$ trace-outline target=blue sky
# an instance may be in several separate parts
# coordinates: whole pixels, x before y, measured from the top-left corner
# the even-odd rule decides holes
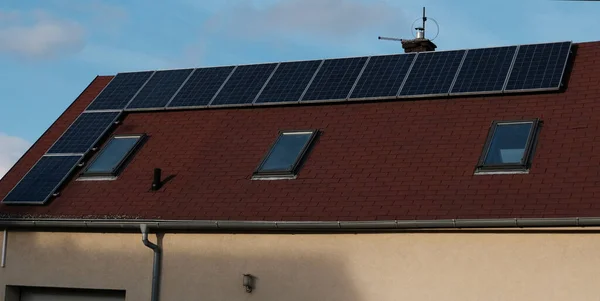
[[[600,2],[582,2],[539,0],[425,0],[421,1],[379,0],[174,0],[167,1],[135,0],[124,1],[108,0],[48,0],[40,1],[2,0],[0,7],[0,177],[49,126],[97,75],[110,75],[125,71],[147,70],[368,55],[402,52],[400,43],[376,40],[378,35],[411,38],[410,24],[420,16],[422,5],[427,7],[428,15],[439,23],[438,50],[570,40],[577,42],[600,40]],[[435,34],[435,27],[429,22],[430,33]]]

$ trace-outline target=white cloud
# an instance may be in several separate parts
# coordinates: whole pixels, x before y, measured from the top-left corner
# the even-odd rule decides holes
[[[7,135],[7,134],[0,132],[0,180],[23,154],[29,148],[30,144],[29,142],[21,138]]]
[[[67,20],[60,20],[47,13],[42,11],[38,11],[23,13],[13,11],[5,12],[0,11],[0,52],[14,56],[27,59],[54,58],[66,54],[75,52],[83,48],[85,32],[81,25],[76,22]]]

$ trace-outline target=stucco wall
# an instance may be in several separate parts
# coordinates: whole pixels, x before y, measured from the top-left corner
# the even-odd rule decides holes
[[[162,300],[284,300],[288,301],[325,300],[355,301],[388,300],[599,300],[600,290],[597,281],[600,262],[600,241],[595,233],[546,233],[542,232],[464,233],[446,233],[352,234],[326,235],[165,234],[161,242],[164,249],[162,286]],[[6,267],[0,270],[0,284],[112,289],[125,289],[127,301],[149,300],[153,252],[142,245],[139,234],[40,233],[10,232]],[[245,293],[242,284],[242,273],[250,273],[258,277],[256,290],[251,294]],[[4,300],[4,287],[0,291],[0,300]],[[153,234],[150,240],[157,241]]]

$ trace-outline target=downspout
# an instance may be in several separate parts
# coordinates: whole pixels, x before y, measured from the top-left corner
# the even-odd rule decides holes
[[[160,270],[161,252],[160,247],[156,244],[153,243],[148,240],[148,230],[146,224],[141,224],[140,227],[142,234],[142,241],[146,247],[152,249],[154,253],[153,264],[152,284],[151,293],[151,301],[159,301],[159,284],[160,276],[161,268]]]
[[[4,268],[6,265],[6,258],[7,246],[8,230],[4,228],[3,235],[2,250],[0,267]]]

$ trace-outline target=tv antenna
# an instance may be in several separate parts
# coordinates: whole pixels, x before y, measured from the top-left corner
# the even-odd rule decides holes
[[[434,40],[439,34],[439,26],[436,20],[432,18],[428,18],[426,15],[426,9],[427,8],[423,7],[423,13],[422,18],[417,18],[411,25],[411,31],[414,38],[418,40],[422,40],[426,39],[425,34],[426,22],[429,20],[433,21],[437,28],[437,32],[435,36],[429,40]],[[378,39],[380,40],[399,41],[401,42],[405,40],[400,38],[388,37],[379,36]],[[418,21],[422,21],[422,25],[419,27],[415,27],[415,25]],[[414,28],[415,32],[412,32]]]

